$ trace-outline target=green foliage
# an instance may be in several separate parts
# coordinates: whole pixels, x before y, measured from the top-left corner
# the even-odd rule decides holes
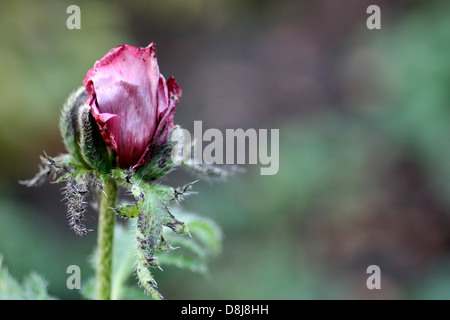
[[[176,215],[184,220],[192,235],[177,235],[170,228],[165,228],[163,234],[166,242],[176,246],[172,252],[157,251],[154,258],[160,267],[174,266],[207,275],[207,263],[221,251],[221,231],[215,223],[208,219],[202,218],[196,215],[185,213],[177,210]],[[139,279],[141,284],[154,299],[162,298],[157,289],[155,280],[150,271],[155,266],[148,266],[145,262],[136,261],[140,250],[136,244],[136,235],[137,219],[131,219],[123,223],[116,225],[113,249],[112,288],[111,298],[115,300],[122,299],[132,300],[137,299],[149,299],[150,297],[137,288],[133,280],[135,275],[147,277],[143,279]],[[82,295],[88,299],[96,299],[94,277],[82,286]],[[139,275],[137,270],[140,266],[146,268],[147,273]],[[91,264],[94,269],[96,264],[94,253]],[[145,280],[152,281],[149,286],[141,283]]]
[[[146,168],[146,175],[138,175],[132,170],[116,169],[110,172],[87,166],[76,159],[77,153],[52,158],[47,156],[41,157],[42,167],[38,174],[32,179],[21,183],[30,187],[42,184],[48,177],[52,177],[58,182],[65,181],[66,185],[63,189],[64,197],[67,201],[69,224],[76,233],[80,235],[86,234],[90,230],[86,228],[83,222],[86,209],[89,186],[95,189],[97,193],[103,191],[108,198],[107,181],[112,181],[119,184],[133,195],[137,202],[116,204],[115,196],[111,205],[115,206],[114,211],[121,216],[136,219],[135,228],[136,234],[133,240],[136,249],[135,254],[137,256],[136,271],[140,286],[155,299],[163,299],[157,289],[157,284],[151,272],[152,267],[161,267],[155,253],[172,251],[176,249],[165,239],[171,239],[175,244],[183,246],[192,254],[179,253],[171,257],[166,255],[161,257],[164,263],[188,268],[198,272],[205,272],[208,256],[219,251],[220,230],[213,223],[199,218],[191,218],[191,225],[198,240],[186,240],[176,239],[165,233],[164,226],[178,234],[189,234],[189,228],[185,223],[180,221],[169,211],[169,207],[173,202],[177,203],[189,195],[193,182],[179,188],[174,188],[144,181],[159,178],[159,174],[166,173],[165,166],[161,166],[161,162],[167,163],[167,158],[173,145],[169,144],[163,149],[168,151],[152,155],[152,160]],[[130,269],[124,265],[119,265],[116,269],[112,286],[112,298],[121,298],[125,292],[135,295],[133,289],[124,289],[124,281]],[[93,283],[88,283],[84,292],[85,297],[97,296],[94,292]],[[120,252],[121,262],[132,266],[130,255],[125,259],[126,254]],[[73,116],[62,116],[63,121],[71,121]],[[87,162],[83,148],[79,148],[83,158]],[[81,130],[73,129],[67,135],[74,134]],[[116,250],[123,250],[123,244],[119,243]],[[123,232],[119,230],[116,239],[120,239]],[[128,243],[125,238],[124,243]]]
[[[127,226],[124,224],[116,224],[114,233],[113,256],[112,275],[111,277],[112,281],[111,288],[112,286],[111,299],[115,300],[126,299],[130,300],[141,299],[150,299],[146,294],[135,285],[135,281],[130,281],[135,270],[136,256],[136,248],[135,231],[134,226]],[[97,295],[95,291],[95,278],[92,278],[82,285],[82,296],[87,299],[95,299]],[[97,261],[96,262],[97,255],[95,251],[91,256],[90,263],[91,267],[95,269]]]
[[[172,252],[161,251],[160,253],[156,254],[158,262],[162,265],[172,265],[181,268],[186,268],[194,272],[198,272],[207,275],[207,265],[211,257],[215,256],[220,253],[221,249],[222,232],[218,226],[212,220],[189,213],[184,213],[178,209],[174,215],[184,221],[189,230],[190,236],[179,236],[168,229],[164,230],[164,237],[167,242],[178,247],[177,249]]]
[[[3,257],[4,256],[0,255],[0,300],[44,300],[55,299],[47,293],[47,283],[45,279],[41,276],[34,272],[32,272],[24,278],[23,282],[21,284],[10,275],[6,266],[3,266]]]
[[[156,299],[162,298],[157,289],[157,284],[152,275],[151,267],[160,267],[160,262],[157,253],[162,252],[164,263],[188,268],[195,271],[206,271],[207,253],[217,251],[218,228],[214,228],[211,224],[198,218],[193,220],[194,233],[199,235],[199,242],[186,240],[181,235],[174,239],[173,232],[180,235],[187,234],[191,237],[189,226],[177,219],[169,210],[169,206],[172,202],[180,199],[186,195],[192,184],[188,184],[184,187],[175,189],[166,186],[142,183],[141,179],[137,176],[133,176],[130,180],[131,186],[129,187],[131,192],[137,200],[136,208],[140,213],[136,221],[137,259],[136,272],[141,286]],[[179,244],[195,255],[189,255],[181,253],[173,255],[173,244]],[[172,231],[172,236],[166,233],[163,226]],[[172,242],[167,240],[171,238]]]

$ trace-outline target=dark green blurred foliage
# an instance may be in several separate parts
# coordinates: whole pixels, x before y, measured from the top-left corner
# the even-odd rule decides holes
[[[248,173],[227,179],[226,183],[199,182],[193,188],[200,193],[187,199],[183,206],[215,221],[223,230],[223,252],[210,264],[208,277],[169,267],[154,272],[165,298],[273,299],[346,298],[428,298],[449,299],[450,205],[450,61],[448,54],[450,27],[448,2],[404,1],[381,2],[382,30],[371,31],[366,28],[366,9],[370,1],[348,1],[345,6],[327,1],[171,1],[161,2],[79,2],[82,13],[82,30],[69,31],[65,27],[67,1],[5,1],[0,4],[0,91],[1,95],[0,122],[0,252],[10,273],[20,280],[32,270],[48,279],[50,295],[62,298],[81,296],[65,287],[66,269],[69,264],[81,265],[83,280],[91,276],[87,261],[95,242],[95,234],[80,238],[70,231],[65,219],[65,208],[57,187],[49,184],[37,189],[25,189],[17,184],[17,180],[28,178],[35,172],[42,149],[53,156],[63,151],[57,125],[61,106],[67,95],[81,83],[85,73],[107,50],[121,43],[143,46],[155,40],[162,74],[175,76],[184,93],[174,121],[190,130],[194,120],[203,120],[205,128],[280,128],[280,169],[276,176],[259,176],[259,166],[247,166]],[[371,291],[366,288],[366,268],[373,263],[379,265],[382,273],[382,289]],[[167,183],[174,186],[192,181],[192,177],[180,170],[169,175]],[[88,215],[87,228],[96,228],[96,213],[92,209]]]

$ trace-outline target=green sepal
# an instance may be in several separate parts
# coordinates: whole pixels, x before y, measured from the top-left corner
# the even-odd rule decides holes
[[[113,167],[113,155],[109,150],[101,134],[97,124],[91,112],[91,108],[87,105],[84,105],[79,108],[78,115],[79,136],[78,145],[82,156],[85,162],[89,164],[90,167],[104,173],[109,172]]]
[[[179,126],[175,126],[169,134],[164,143],[160,145],[152,155],[147,163],[137,169],[135,173],[140,178],[145,181],[153,181],[163,177],[175,167],[172,158],[172,152],[177,142],[172,141],[171,136],[175,130],[179,130]]]
[[[109,150],[101,134],[97,124],[91,112],[90,106],[86,104],[88,97],[83,87],[81,87],[72,93],[66,101],[62,110],[62,114],[60,120],[60,130],[67,150],[72,156],[77,163],[86,168],[95,169],[103,173],[108,173],[113,167],[115,156]]]
[[[79,135],[77,121],[77,114],[80,107],[86,102],[88,97],[85,91],[84,85],[78,88],[78,89],[71,93],[65,102],[62,110],[59,125],[60,131],[66,148],[69,153],[77,163],[87,167],[88,165],[84,160],[82,156],[77,142]]]

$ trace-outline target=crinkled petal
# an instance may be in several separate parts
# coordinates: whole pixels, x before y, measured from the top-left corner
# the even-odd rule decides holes
[[[114,48],[100,60],[96,62],[93,68],[87,72],[84,82],[86,92],[89,96],[88,102],[103,137],[109,148],[117,153],[120,168],[138,167],[146,163],[154,151],[166,140],[168,133],[174,126],[173,120],[177,105],[182,93],[173,76],[167,82],[159,72],[156,56],[155,46],[152,42],[147,48],[137,48],[132,46],[124,45]]]
[[[94,118],[98,125],[101,134],[105,142],[109,148],[113,150],[117,153],[118,149],[120,133],[120,116],[115,114],[107,113],[99,113],[98,109],[95,105],[91,107],[91,111]]]
[[[117,150],[120,167],[126,168],[136,164],[150,143],[156,129],[158,112],[157,93],[160,75],[156,57],[156,52],[153,43],[145,48],[138,48],[126,45],[119,46],[113,49],[99,61],[95,63],[94,67],[88,72],[84,81],[87,93],[94,98],[99,114],[117,115],[112,125],[108,126],[109,130],[113,127],[114,131],[110,132],[117,144]],[[91,107],[95,104],[92,100]]]
[[[177,105],[182,95],[182,91],[177,84],[176,80],[172,77],[166,82],[161,75],[158,90],[158,101],[166,103],[160,103],[161,108],[159,109],[158,118],[159,123],[151,142],[147,147],[145,152],[133,168],[136,168],[146,163],[152,154],[156,151],[157,147],[163,143],[167,138],[168,134],[174,126],[173,120],[175,115]]]

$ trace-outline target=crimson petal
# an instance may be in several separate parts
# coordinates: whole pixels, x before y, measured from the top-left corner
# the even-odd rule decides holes
[[[96,62],[93,68],[89,70],[84,81],[86,92],[91,96],[90,103],[94,117],[98,124],[106,143],[118,154],[120,168],[127,168],[137,163],[151,141],[153,137],[158,124],[158,110],[157,93],[160,76],[153,42],[147,48],[140,48],[124,45],[114,48],[100,60]]]

